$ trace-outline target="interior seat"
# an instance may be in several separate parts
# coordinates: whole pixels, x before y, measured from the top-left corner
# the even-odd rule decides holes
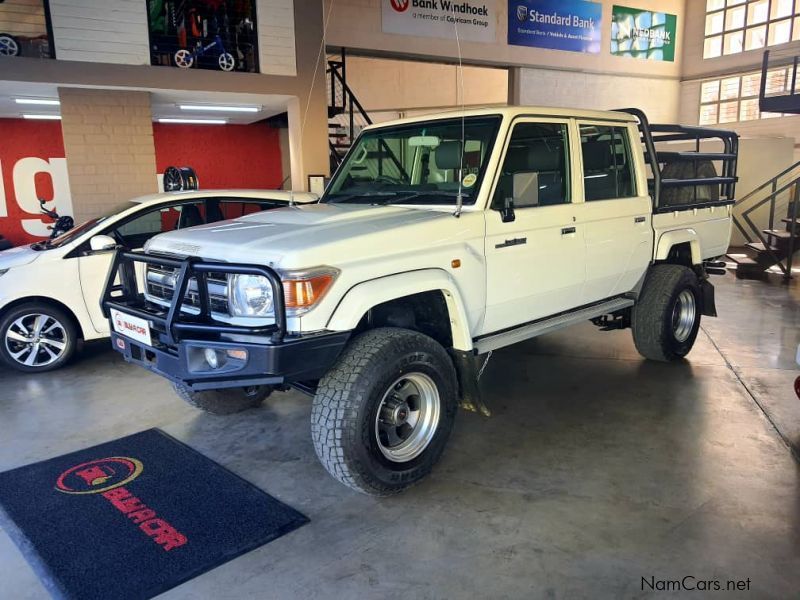
[[[178,222],[178,229],[182,229],[196,226],[204,224],[204,222],[197,204],[189,204],[181,207],[181,213]]]

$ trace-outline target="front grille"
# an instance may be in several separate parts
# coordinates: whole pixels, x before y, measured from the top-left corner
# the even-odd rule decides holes
[[[178,270],[152,265],[147,265],[146,272],[146,295],[147,299],[158,304],[163,305],[172,303]],[[207,278],[209,293],[209,300],[212,313],[228,315],[229,311],[227,292],[227,276],[222,273],[210,273]],[[189,279],[188,289],[184,297],[183,309],[194,313],[191,308],[199,310],[200,304],[197,281],[195,277]]]

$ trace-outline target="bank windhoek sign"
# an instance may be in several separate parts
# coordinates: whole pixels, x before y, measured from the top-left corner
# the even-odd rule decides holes
[[[612,13],[611,46],[611,53],[616,56],[623,56],[643,59],[674,62],[676,42],[677,16],[667,13],[655,12],[614,5]]]
[[[492,43],[496,42],[496,23],[497,19],[496,0],[488,0],[484,2],[480,0],[382,0],[382,31],[386,33],[447,39],[456,39],[456,27],[459,40]]]

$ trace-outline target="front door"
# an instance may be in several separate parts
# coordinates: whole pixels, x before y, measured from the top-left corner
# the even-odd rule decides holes
[[[573,203],[574,180],[570,157],[570,121],[555,119],[521,119],[514,124],[505,152],[492,200],[492,210],[486,212],[487,308],[482,334],[492,333],[569,310],[580,305],[584,280],[585,247],[582,228],[577,218],[579,206]],[[514,200],[514,221],[503,222],[500,210],[506,198],[514,196],[516,187],[517,196]]]

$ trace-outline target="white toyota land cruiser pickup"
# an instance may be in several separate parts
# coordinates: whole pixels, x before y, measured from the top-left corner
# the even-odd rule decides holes
[[[314,396],[310,430],[318,457],[333,477],[356,490],[377,495],[396,493],[426,475],[442,453],[459,405],[488,414],[477,387],[481,354],[588,319],[604,329],[631,327],[636,347],[647,359],[667,361],[683,358],[693,346],[702,315],[715,316],[713,288],[706,275],[725,271],[714,259],[725,253],[729,243],[739,141],[735,133],[674,125],[650,125],[638,109],[609,112],[512,107],[459,112],[370,126],[361,133],[318,204],[293,206],[152,237],[143,253],[119,251],[108,275],[102,306],[112,325],[112,345],[129,360],[171,380],[182,399],[209,412],[231,412],[259,404],[270,392],[295,387]]]

